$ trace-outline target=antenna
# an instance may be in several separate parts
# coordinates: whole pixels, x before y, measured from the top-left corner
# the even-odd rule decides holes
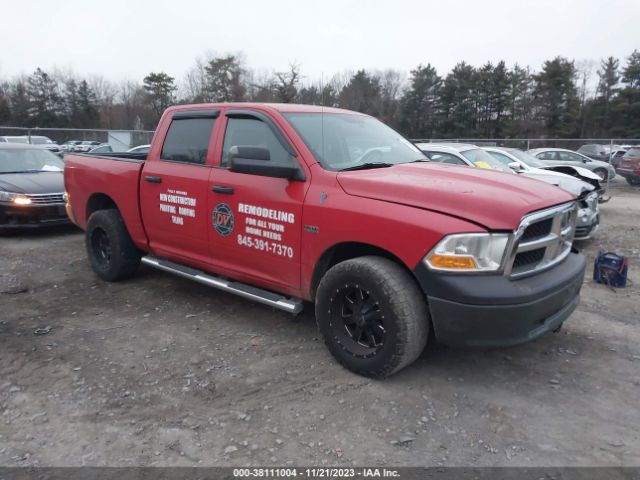
[[[321,137],[322,141],[321,148],[321,155],[323,162],[325,158],[324,149],[325,142],[324,133],[324,72],[321,72]]]

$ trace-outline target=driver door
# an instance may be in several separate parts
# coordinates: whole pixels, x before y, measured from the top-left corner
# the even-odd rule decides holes
[[[290,155],[293,150],[276,124],[263,114],[243,110],[228,112],[225,117],[224,136],[219,168],[212,169],[210,180],[211,193],[208,210],[212,212],[212,227],[209,236],[211,254],[224,270],[232,271],[235,278],[249,280],[267,288],[288,290],[300,287],[300,243],[302,224],[302,207],[308,182],[233,172],[227,169],[230,149],[235,146],[250,146],[268,148],[271,161],[299,161]]]

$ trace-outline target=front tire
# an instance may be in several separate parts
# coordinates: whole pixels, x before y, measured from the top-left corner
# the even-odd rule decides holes
[[[133,275],[140,265],[141,253],[134,245],[119,212],[114,209],[96,211],[90,216],[85,234],[86,247],[90,263],[94,271],[101,279],[112,282],[125,279]]]
[[[375,256],[365,256],[341,262],[330,269],[321,280],[316,295],[316,320],[325,343],[332,354],[344,367],[361,375],[377,378],[383,378],[397,372],[417,359],[425,347],[429,331],[429,318],[425,299],[412,276],[398,264],[388,259]]]
[[[600,177],[601,181],[606,181],[608,177],[608,173],[605,169],[601,168],[596,168],[594,171],[594,173]]]

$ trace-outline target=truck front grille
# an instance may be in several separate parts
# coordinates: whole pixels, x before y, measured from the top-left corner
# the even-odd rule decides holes
[[[529,225],[524,232],[522,237],[522,241],[526,241],[535,239],[543,237],[549,234],[551,230],[553,220],[554,219],[550,218],[545,220]]]
[[[49,194],[27,194],[26,196],[31,199],[32,204],[37,205],[65,204],[64,193],[51,193]]]
[[[570,253],[575,231],[577,212],[575,203],[570,203],[531,214],[524,217],[515,233],[510,256],[507,262],[505,272],[512,277],[518,277],[534,273],[548,268],[562,261]]]

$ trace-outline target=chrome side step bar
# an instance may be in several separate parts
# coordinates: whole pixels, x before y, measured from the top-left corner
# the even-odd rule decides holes
[[[169,261],[151,256],[145,256],[140,260],[144,264],[186,278],[190,279],[199,283],[231,293],[293,314],[297,314],[301,312],[303,308],[303,302],[301,299],[285,297],[278,294],[242,283],[228,280],[205,273],[199,270]]]

